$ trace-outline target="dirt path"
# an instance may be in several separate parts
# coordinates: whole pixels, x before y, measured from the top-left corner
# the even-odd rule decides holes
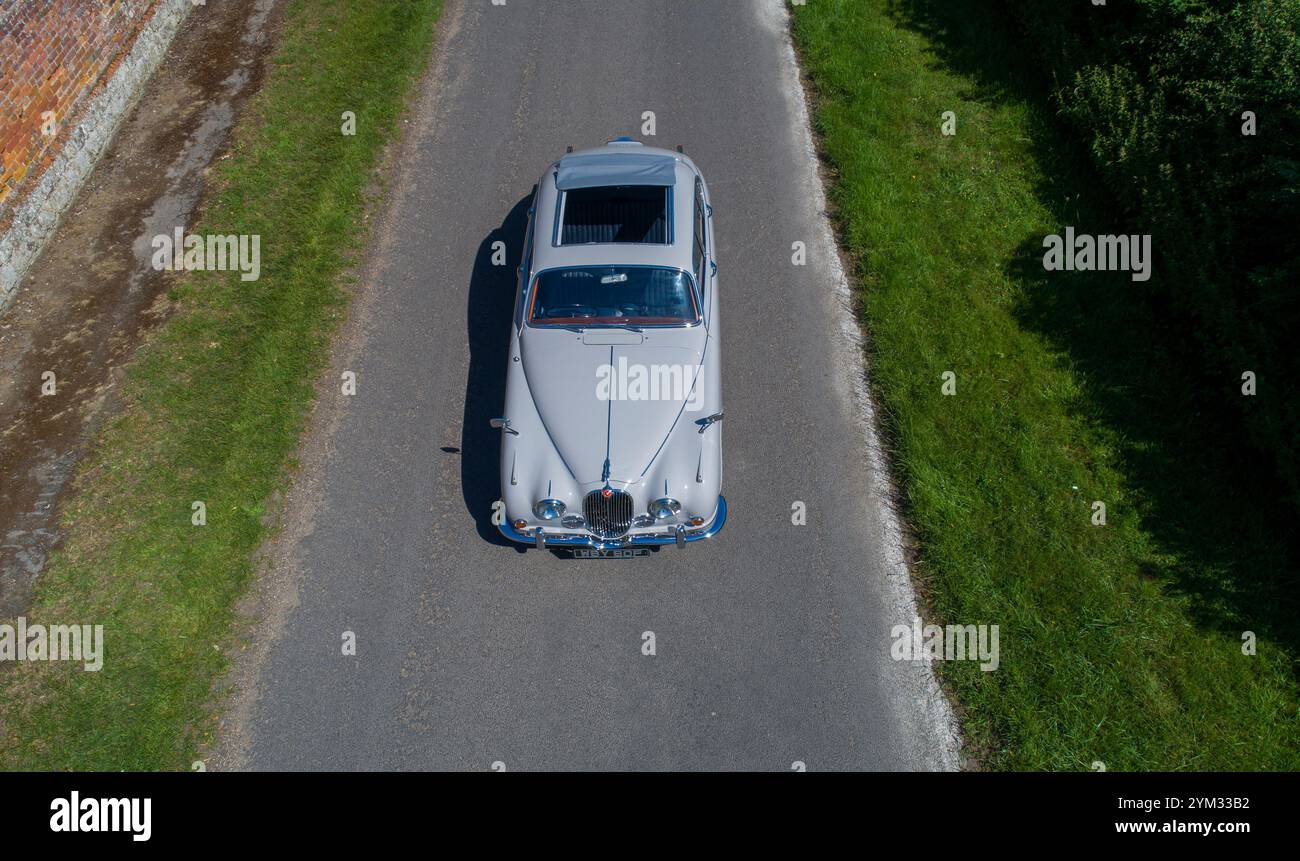
[[[204,197],[206,168],[224,151],[232,124],[250,95],[256,92],[278,20],[277,0],[233,0],[196,8],[43,255],[20,287],[17,302],[0,321],[0,618],[18,615],[27,607],[48,555],[59,544],[58,509],[74,467],[94,431],[118,408],[115,393],[124,367],[148,332],[168,316],[167,274],[150,268],[151,237],[191,223]],[[42,395],[45,372],[54,372],[55,393]]]

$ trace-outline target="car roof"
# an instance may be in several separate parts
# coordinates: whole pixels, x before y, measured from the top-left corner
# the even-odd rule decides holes
[[[594,152],[567,155],[559,161],[555,173],[556,187],[564,191],[581,188],[637,185],[660,186],[674,186],[676,178],[676,161],[669,155],[655,152],[598,150]]]
[[[570,266],[630,265],[653,265],[678,267],[689,271],[692,267],[693,207],[694,184],[699,172],[690,159],[680,153],[644,145],[630,139],[616,139],[603,146],[568,154],[550,167],[539,182],[535,203],[533,271]],[[558,204],[565,189],[623,185],[666,186],[672,184],[672,245],[616,243],[556,246]]]

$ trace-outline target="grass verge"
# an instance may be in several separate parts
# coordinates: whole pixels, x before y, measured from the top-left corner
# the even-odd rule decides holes
[[[267,533],[263,505],[281,483],[313,397],[313,381],[327,360],[329,337],[346,300],[340,279],[363,245],[362,217],[379,152],[392,136],[412,83],[426,65],[441,0],[292,0],[265,84],[236,127],[230,156],[217,167],[206,213],[189,232],[261,235],[261,278],[243,283],[237,273],[189,273],[173,291],[179,310],[141,352],[125,386],[126,409],[107,428],[83,468],[65,514],[66,545],[43,573],[28,623],[104,625],[104,667],[96,674],[68,664],[27,663],[0,675],[0,769],[186,769],[212,730],[212,684],[225,668],[220,650],[252,572],[251,555]],[[206,504],[207,526],[191,525],[193,501]],[[356,112],[356,135],[341,135],[342,112]]]
[[[960,700],[972,749],[986,767],[1001,769],[1198,769],[1300,769],[1300,698],[1293,530],[1265,503],[1267,480],[1239,437],[1205,419],[1205,405],[1216,398],[1239,397],[1240,370],[1231,370],[1221,391],[1203,392],[1181,372],[1184,338],[1162,328],[1161,310],[1126,273],[1046,273],[1041,239],[1072,224],[1081,233],[1138,233],[1098,195],[1085,158],[1054,119],[1042,77],[995,4],[954,0],[820,0],[794,8],[794,35],[815,92],[817,130],[833,175],[831,193],[842,241],[856,262],[876,389],[919,552],[918,573],[938,622],[1001,625],[1001,667],[985,674],[973,663],[945,663],[940,669]],[[956,374],[956,395],[941,394],[941,374]],[[941,134],[944,111],[956,113],[956,135]],[[1105,526],[1092,525],[1095,501],[1106,503]],[[1243,633],[1254,633],[1256,654],[1243,654]]]

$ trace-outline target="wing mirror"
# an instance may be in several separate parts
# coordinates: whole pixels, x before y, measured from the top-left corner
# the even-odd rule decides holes
[[[711,425],[720,421],[724,418],[724,412],[718,412],[707,417],[700,419],[696,422],[700,427],[699,433],[703,434]]]
[[[518,435],[518,432],[511,427],[508,419],[503,417],[496,417],[491,419],[490,420],[490,426],[495,429],[500,429],[512,434]]]

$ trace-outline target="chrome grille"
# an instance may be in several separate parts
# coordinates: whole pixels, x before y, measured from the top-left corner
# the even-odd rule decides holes
[[[629,530],[633,515],[633,503],[631,495],[621,490],[611,490],[609,497],[604,496],[606,490],[595,490],[585,496],[583,506],[584,515],[590,531],[601,539],[615,539],[624,536]]]

